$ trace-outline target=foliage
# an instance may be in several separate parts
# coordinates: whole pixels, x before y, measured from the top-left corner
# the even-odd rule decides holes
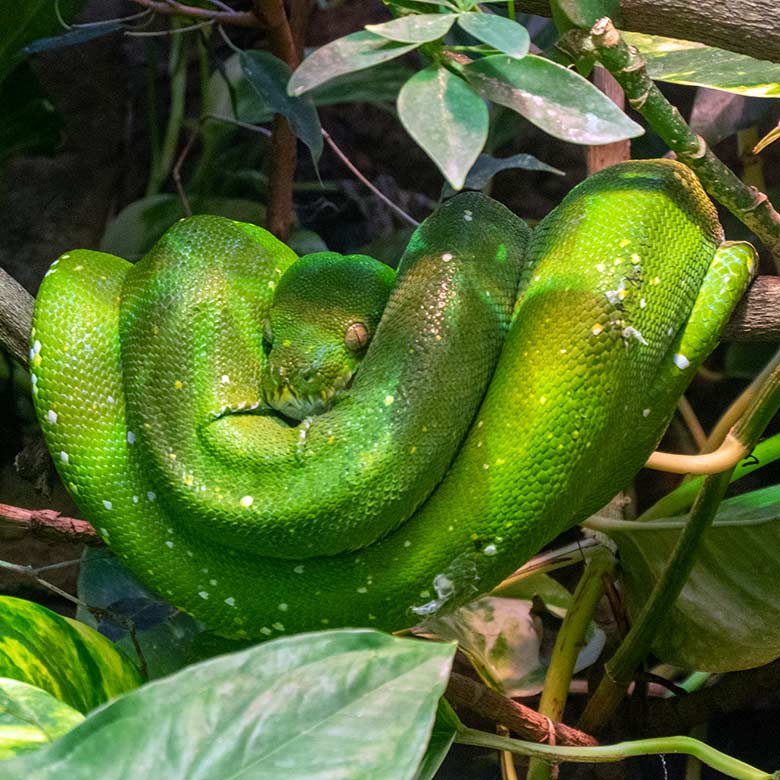
[[[89,552],[81,566],[78,623],[23,600],[0,598],[0,760],[0,778],[125,778],[322,777],[432,780],[454,740],[464,741],[465,730],[443,696],[455,646],[352,629],[299,636],[245,648],[202,632],[202,626],[142,588],[108,555]],[[458,0],[386,0],[391,18],[339,38],[309,53],[297,69],[264,48],[231,47],[216,54],[193,32],[178,32],[169,51],[171,98],[180,107],[158,122],[155,95],[149,95],[150,182],[145,196],[122,204],[103,232],[101,249],[135,260],[144,254],[169,226],[190,211],[264,222],[272,196],[269,180],[275,163],[265,124],[282,114],[309,153],[295,186],[299,212],[288,243],[301,253],[326,249],[324,238],[302,227],[308,197],[322,210],[346,189],[342,181],[317,181],[325,147],[321,114],[324,107],[367,102],[395,115],[413,143],[422,148],[443,177],[443,198],[462,188],[487,189],[502,170],[525,182],[529,173],[563,175],[569,163],[521,151],[502,156],[507,140],[524,136],[530,125],[563,142],[591,146],[635,138],[635,149],[651,151],[659,142],[587,80],[593,56],[569,57],[552,45],[561,34],[589,28],[600,16],[620,13],[615,0],[552,0],[554,25],[517,14],[513,2]],[[696,566],[678,602],[656,629],[652,648],[658,659],[694,671],[726,672],[765,664],[780,656],[780,619],[776,607],[778,486],[774,485],[725,500],[700,549]],[[455,639],[487,685],[508,695],[530,695],[544,685],[551,638],[577,597],[546,574],[536,575],[450,615],[437,617],[421,629],[439,639]],[[0,162],[22,153],[54,153],[61,141],[63,121],[26,60],[130,28],[118,19],[62,32],[51,2],[10,3],[0,41]],[[647,59],[649,74],[657,80],[718,90],[698,92],[698,131],[714,143],[750,129],[773,109],[771,101],[747,102],[746,97],[780,97],[780,65],[692,42],[634,33],[625,36]],[[649,510],[647,522],[601,525],[617,544],[621,560],[620,586],[630,619],[636,621],[649,592],[662,575],[700,481],[690,481]],[[604,633],[590,623],[576,668],[592,665],[605,646]],[[182,197],[165,184],[191,135],[202,147],[182,168]],[[726,363],[753,377],[759,370],[739,346]],[[73,20],[82,2],[61,0],[57,7],[65,22]],[[757,450],[763,465],[778,457],[771,440]],[[186,101],[199,100],[196,111],[185,112]],[[219,4],[197,2],[206,11]]]

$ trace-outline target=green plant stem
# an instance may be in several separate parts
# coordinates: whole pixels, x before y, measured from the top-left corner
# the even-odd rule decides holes
[[[710,475],[705,478],[690,513],[687,525],[679,537],[671,557],[631,629],[606,667],[601,682],[588,703],[579,724],[579,728],[593,734],[610,718],[622,699],[637,668],[648,652],[654,635],[685,584],[695,560],[701,538],[711,523],[731,480],[733,468],[718,474]],[[768,365],[765,382],[758,389],[748,409],[733,428],[733,434],[751,450],[780,406],[780,350]]]
[[[187,39],[183,36],[176,36],[171,39],[169,72],[171,76],[170,99],[170,111],[165,133],[158,157],[153,162],[145,194],[147,197],[158,193],[169,175],[174,163],[184,115],[187,83],[187,64],[186,51]],[[173,21],[174,26],[180,23]]]
[[[562,721],[571,680],[579,653],[585,643],[584,638],[597,604],[604,593],[604,581],[614,573],[616,561],[611,552],[601,547],[588,563],[575,591],[572,604],[567,611],[556,640],[537,712],[555,722]],[[528,780],[548,780],[551,776],[551,769],[548,763],[532,758],[527,773]]]
[[[491,748],[536,758],[552,763],[574,762],[581,763],[602,763],[617,762],[633,757],[664,754],[685,754],[693,756],[714,769],[738,780],[771,780],[774,776],[737,759],[731,757],[695,739],[683,736],[655,738],[618,743],[610,746],[576,747],[551,746],[504,737],[464,727],[456,734],[455,743]]]
[[[702,137],[693,132],[684,121],[680,113],[664,96],[647,74],[644,60],[635,49],[628,46],[609,18],[604,17],[594,25],[588,35],[576,30],[566,36],[563,44],[574,56],[593,55],[609,70],[624,90],[631,106],[643,116],[679,159],[693,169],[710,195],[722,204],[747,226],[769,250],[780,271],[780,215],[772,206],[765,194],[745,184],[713,154]]]

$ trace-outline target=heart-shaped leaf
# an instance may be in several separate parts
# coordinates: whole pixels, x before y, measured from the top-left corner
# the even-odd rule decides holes
[[[338,778],[342,780],[413,780],[425,753],[438,703],[445,687],[456,645],[396,638],[371,630],[340,630],[284,638],[191,666],[165,679],[150,683],[91,714],[79,726],[51,745],[0,764],[0,780],[95,780],[128,780],[147,777],[158,780],[277,780],[281,778]]]

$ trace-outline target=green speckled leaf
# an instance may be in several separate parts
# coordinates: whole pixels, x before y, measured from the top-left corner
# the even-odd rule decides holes
[[[112,698],[141,684],[140,674],[127,658],[117,650],[111,642],[87,626],[61,616],[32,602],[10,597],[0,597],[0,676],[23,681],[41,688],[81,712],[87,712]]]
[[[421,43],[430,42],[442,37],[447,33],[457,17],[455,14],[420,14],[406,15],[381,24],[366,25],[366,29],[375,34],[396,41],[404,43]]]
[[[146,685],[103,707],[58,741],[37,751],[0,764],[0,780],[141,780],[229,780],[294,780],[305,778],[355,780],[413,780],[421,763],[432,729],[438,702],[447,682],[455,645],[400,639],[371,630],[343,630],[293,636],[266,643],[188,667],[177,674]],[[429,759],[434,763],[449,735],[446,731],[437,737],[438,753]]]
[[[306,58],[293,74],[288,83],[287,90],[290,95],[300,95],[338,76],[364,69],[401,56],[417,47],[418,43],[402,44],[368,31],[361,31],[343,37],[318,49]]]
[[[502,55],[495,55],[474,61],[464,67],[464,74],[475,90],[485,98],[514,110],[554,137],[578,144],[597,145],[635,137],[643,133],[642,128],[621,111],[610,99],[580,75],[551,61],[535,55],[529,55],[519,60]]]
[[[35,750],[68,732],[85,718],[82,714],[41,689],[14,679],[0,678],[0,761],[19,754]]]
[[[458,18],[458,25],[464,30],[477,39],[514,58],[522,58],[529,52],[530,38],[526,29],[518,23],[508,18],[492,14],[471,12],[462,14]]]
[[[431,66],[419,72],[407,81],[399,93],[397,106],[400,119],[406,130],[436,164],[454,189],[459,189],[463,186],[466,176],[482,150],[487,138],[489,123],[488,111],[484,102],[466,82],[443,67]]]
[[[750,96],[780,98],[780,64],[754,58],[749,56],[704,45],[700,43],[637,33],[623,33],[626,41],[637,48],[646,60],[648,73],[654,80],[708,87]]]

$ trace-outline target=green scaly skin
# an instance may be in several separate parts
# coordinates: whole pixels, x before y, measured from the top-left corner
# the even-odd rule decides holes
[[[578,185],[537,228],[528,249],[526,225],[487,197],[467,193],[453,198],[420,226],[402,260],[394,289],[352,387],[327,412],[289,428],[267,412],[260,391],[266,360],[261,337],[274,286],[296,260],[292,253],[261,229],[208,216],[182,221],[135,267],[113,256],[82,250],[60,257],[41,287],[36,307],[31,360],[39,419],[64,483],[113,551],[147,584],[225,636],[254,637],[349,624],[398,629],[489,589],[563,530],[597,510],[630,481],[660,439],[682,391],[712,347],[751,276],[756,254],[748,244],[724,244],[715,211],[693,174],[679,163],[663,160],[621,164]]]

